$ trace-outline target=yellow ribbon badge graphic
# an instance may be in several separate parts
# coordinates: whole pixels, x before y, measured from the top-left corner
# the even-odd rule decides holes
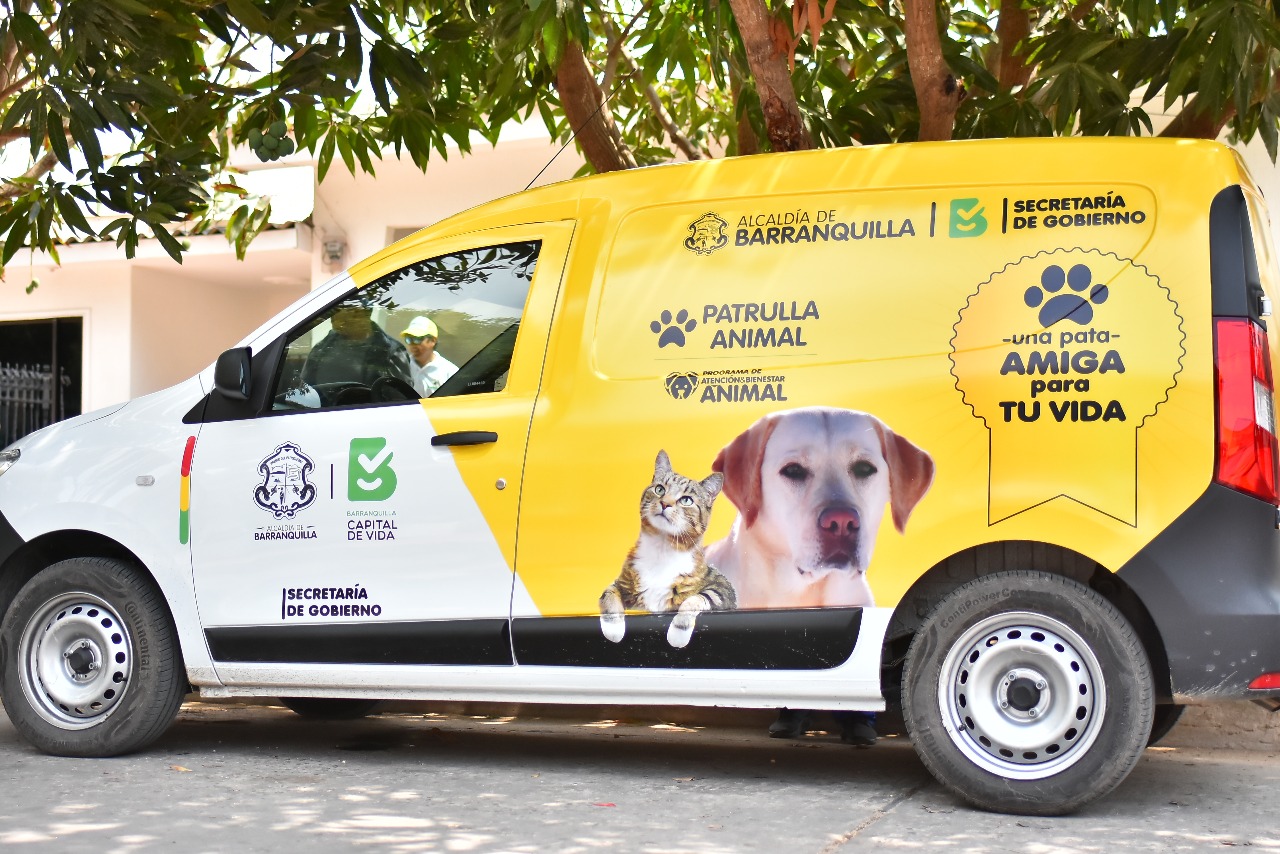
[[[1045,251],[1010,264],[979,286],[960,313],[952,343],[952,372],[963,398],[988,428],[990,444],[989,525],[1059,497],[1070,499],[1132,526],[1137,522],[1136,454],[1137,432],[1174,388],[1184,353],[1182,319],[1168,290],[1147,269],[1119,256],[1088,249]]]

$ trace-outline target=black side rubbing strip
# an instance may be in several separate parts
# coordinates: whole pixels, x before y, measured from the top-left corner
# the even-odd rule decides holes
[[[512,665],[507,619],[484,620],[377,623],[347,623],[280,625],[216,628],[205,630],[213,660],[220,662],[433,665]]]
[[[693,636],[685,648],[672,648],[665,638],[672,614],[627,615],[625,637],[616,644],[603,637],[598,617],[517,618],[512,622],[516,659],[520,665],[558,665],[588,667],[767,670],[818,670],[834,668],[849,659],[858,637],[862,613],[860,608],[704,612],[698,616]]]

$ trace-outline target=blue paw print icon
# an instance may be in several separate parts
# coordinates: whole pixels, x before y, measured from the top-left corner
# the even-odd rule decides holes
[[[660,314],[659,319],[651,322],[650,327],[653,333],[659,334],[658,344],[660,348],[673,344],[682,348],[686,342],[685,334],[692,331],[697,325],[697,321],[689,317],[688,310],[681,309],[674,317],[670,311],[664,309]]]
[[[1040,285],[1029,287],[1024,294],[1024,300],[1027,306],[1033,308],[1040,307],[1038,319],[1042,327],[1047,328],[1063,320],[1069,320],[1079,325],[1089,324],[1094,318],[1093,306],[1105,302],[1109,294],[1107,285],[1092,284],[1092,274],[1088,266],[1078,263],[1065,272],[1059,265],[1050,265],[1042,272]],[[1050,295],[1046,301],[1046,293]]]

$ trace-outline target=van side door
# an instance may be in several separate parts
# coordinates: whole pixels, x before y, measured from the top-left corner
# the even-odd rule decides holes
[[[573,226],[559,223],[488,230],[386,253],[351,270],[358,287],[317,313],[302,318],[281,338],[262,349],[277,353],[268,377],[254,377],[271,385],[258,408],[239,417],[207,418],[198,438],[191,469],[191,536],[194,573],[201,619],[220,678],[228,684],[261,680],[262,665],[319,665],[306,684],[333,684],[341,671],[323,668],[367,664],[511,664],[509,620],[513,578],[516,512],[531,414],[538,395],[549,326]],[[428,370],[417,363],[428,349]]]

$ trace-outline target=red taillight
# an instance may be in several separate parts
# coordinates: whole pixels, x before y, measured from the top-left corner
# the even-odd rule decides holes
[[[1267,673],[1254,678],[1247,688],[1255,690],[1271,690],[1280,689],[1280,673]]]
[[[1220,483],[1273,504],[1277,504],[1277,441],[1275,433],[1274,392],[1266,332],[1249,319],[1221,318],[1215,321],[1216,350],[1215,359],[1218,441],[1215,479]]]

